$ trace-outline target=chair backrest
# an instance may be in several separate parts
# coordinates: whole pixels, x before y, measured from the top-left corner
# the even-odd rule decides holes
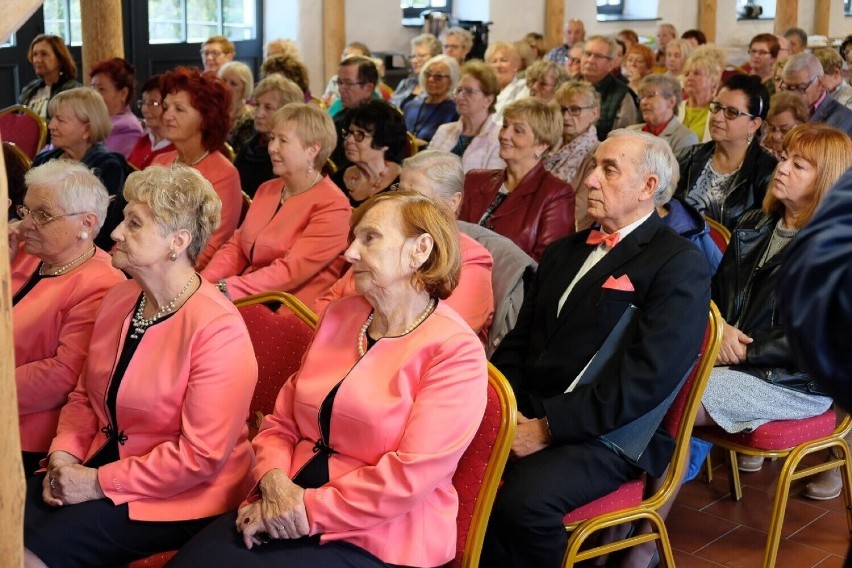
[[[278,392],[291,375],[299,369],[304,354],[313,337],[316,324],[316,316],[291,294],[280,292],[269,292],[244,297],[234,302],[246,323],[258,363],[258,379],[250,408],[250,431],[254,434],[263,416],[272,412]]]
[[[645,500],[645,504],[655,510],[672,498],[683,476],[688,457],[690,439],[698,409],[711,372],[716,360],[722,338],[723,320],[715,304],[711,301],[707,326],[702,346],[697,359],[663,421],[663,425],[675,439],[676,446],[665,478],[655,494]]]
[[[244,191],[242,191],[242,200],[240,216],[238,225],[242,225],[252,201],[252,198]]]
[[[404,156],[407,158],[412,156],[416,154],[419,149],[417,143],[417,138],[412,132],[408,131],[406,133],[406,140],[404,146]]]
[[[322,170],[322,174],[325,175],[330,176],[334,174],[338,171],[338,167],[330,157],[323,166]]]
[[[25,106],[19,105],[14,105],[0,110],[0,135],[4,141],[14,142],[32,160],[44,146],[47,138],[47,126],[44,120]]]
[[[453,478],[453,484],[459,496],[459,508],[457,518],[457,554],[450,565],[454,568],[472,568],[478,566],[487,524],[513,439],[516,421],[516,401],[508,382],[496,368],[488,364],[488,398],[484,417],[471,444],[463,454]]]
[[[705,216],[705,220],[710,230],[710,236],[721,252],[724,254],[726,250],[731,237],[729,229],[714,219]]]
[[[31,166],[31,159],[15,144],[4,140],[2,144],[6,168],[6,176],[8,184],[8,196],[12,201],[13,207],[23,204],[23,200],[26,190],[24,180],[24,176]]]
[[[473,238],[487,249],[493,257],[492,284],[495,310],[488,336],[489,341],[485,352],[490,357],[508,332],[514,327],[524,296],[527,285],[531,283],[538,265],[534,260],[509,239],[490,230],[475,224],[461,221],[458,224],[460,230]]]

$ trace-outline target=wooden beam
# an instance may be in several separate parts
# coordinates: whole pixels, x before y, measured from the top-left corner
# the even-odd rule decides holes
[[[829,37],[831,4],[831,0],[817,0],[815,6],[814,23],[814,34],[821,35]]]
[[[565,19],[564,0],[546,0],[545,5],[545,46],[549,49],[562,44],[562,29]]]
[[[323,33],[324,77],[331,77],[337,73],[341,55],[346,44],[346,33],[345,0],[323,0],[323,22],[322,29]]]
[[[701,30],[705,35],[708,42],[713,43],[716,39],[717,17],[717,0],[699,0],[699,10],[698,25],[697,29]]]
[[[774,32],[777,35],[781,35],[790,28],[798,26],[798,16],[799,0],[784,0],[776,3],[776,12]]]
[[[87,85],[89,68],[96,62],[115,57],[124,58],[124,49],[121,0],[80,0],[80,4],[82,27],[82,39],[83,81]]]
[[[8,41],[12,34],[20,28],[38,9],[42,4],[44,0],[0,0],[0,13],[4,14],[0,22],[0,43],[4,43]]]
[[[4,566],[19,567],[23,565],[23,520],[25,485],[21,456],[14,360],[14,346],[12,320],[11,277],[9,259],[7,214],[0,215],[0,234],[8,241],[0,246],[0,497],[0,522],[5,529],[0,532],[0,557]],[[4,155],[0,151],[0,200],[3,210],[7,210],[8,191]]]

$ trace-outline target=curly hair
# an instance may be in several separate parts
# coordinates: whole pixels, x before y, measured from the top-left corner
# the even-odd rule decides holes
[[[349,114],[349,120],[343,126],[344,130],[353,124],[366,130],[372,135],[371,148],[378,149],[384,147],[388,148],[385,153],[385,160],[399,164],[404,158],[404,150],[406,143],[407,133],[403,116],[397,108],[384,100],[371,98],[353,109]]]
[[[191,106],[200,113],[202,119],[201,124],[202,144],[206,150],[213,151],[222,147],[230,130],[230,118],[227,111],[230,107],[232,94],[226,85],[212,73],[203,73],[196,68],[178,67],[174,70],[164,73],[161,80],[161,91],[164,96],[181,92],[186,92],[190,99]]]
[[[275,55],[264,60],[261,66],[261,78],[265,78],[273,74],[280,74],[297,84],[303,93],[307,93],[309,86],[309,77],[308,70],[300,60],[288,55]]]
[[[103,74],[108,76],[114,85],[117,91],[127,88],[127,93],[123,102],[126,106],[133,98],[135,87],[135,67],[131,63],[124,59],[116,57],[94,63],[91,68],[89,74],[90,79],[94,78],[96,75]]]

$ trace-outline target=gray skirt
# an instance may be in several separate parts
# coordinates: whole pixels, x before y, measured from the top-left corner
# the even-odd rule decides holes
[[[832,401],[830,397],[804,393],[769,383],[752,375],[726,367],[716,367],[711,372],[708,384],[701,401],[713,420],[726,432],[733,433],[753,430],[771,421],[809,418],[824,413],[831,405]]]

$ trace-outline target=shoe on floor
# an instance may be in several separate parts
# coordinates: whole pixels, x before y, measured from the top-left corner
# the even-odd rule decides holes
[[[737,465],[740,472],[757,472],[761,470],[764,460],[764,456],[757,456],[738,454],[737,457]]]
[[[839,467],[819,473],[810,479],[802,493],[804,497],[814,500],[830,500],[839,496],[842,490],[842,481]]]

